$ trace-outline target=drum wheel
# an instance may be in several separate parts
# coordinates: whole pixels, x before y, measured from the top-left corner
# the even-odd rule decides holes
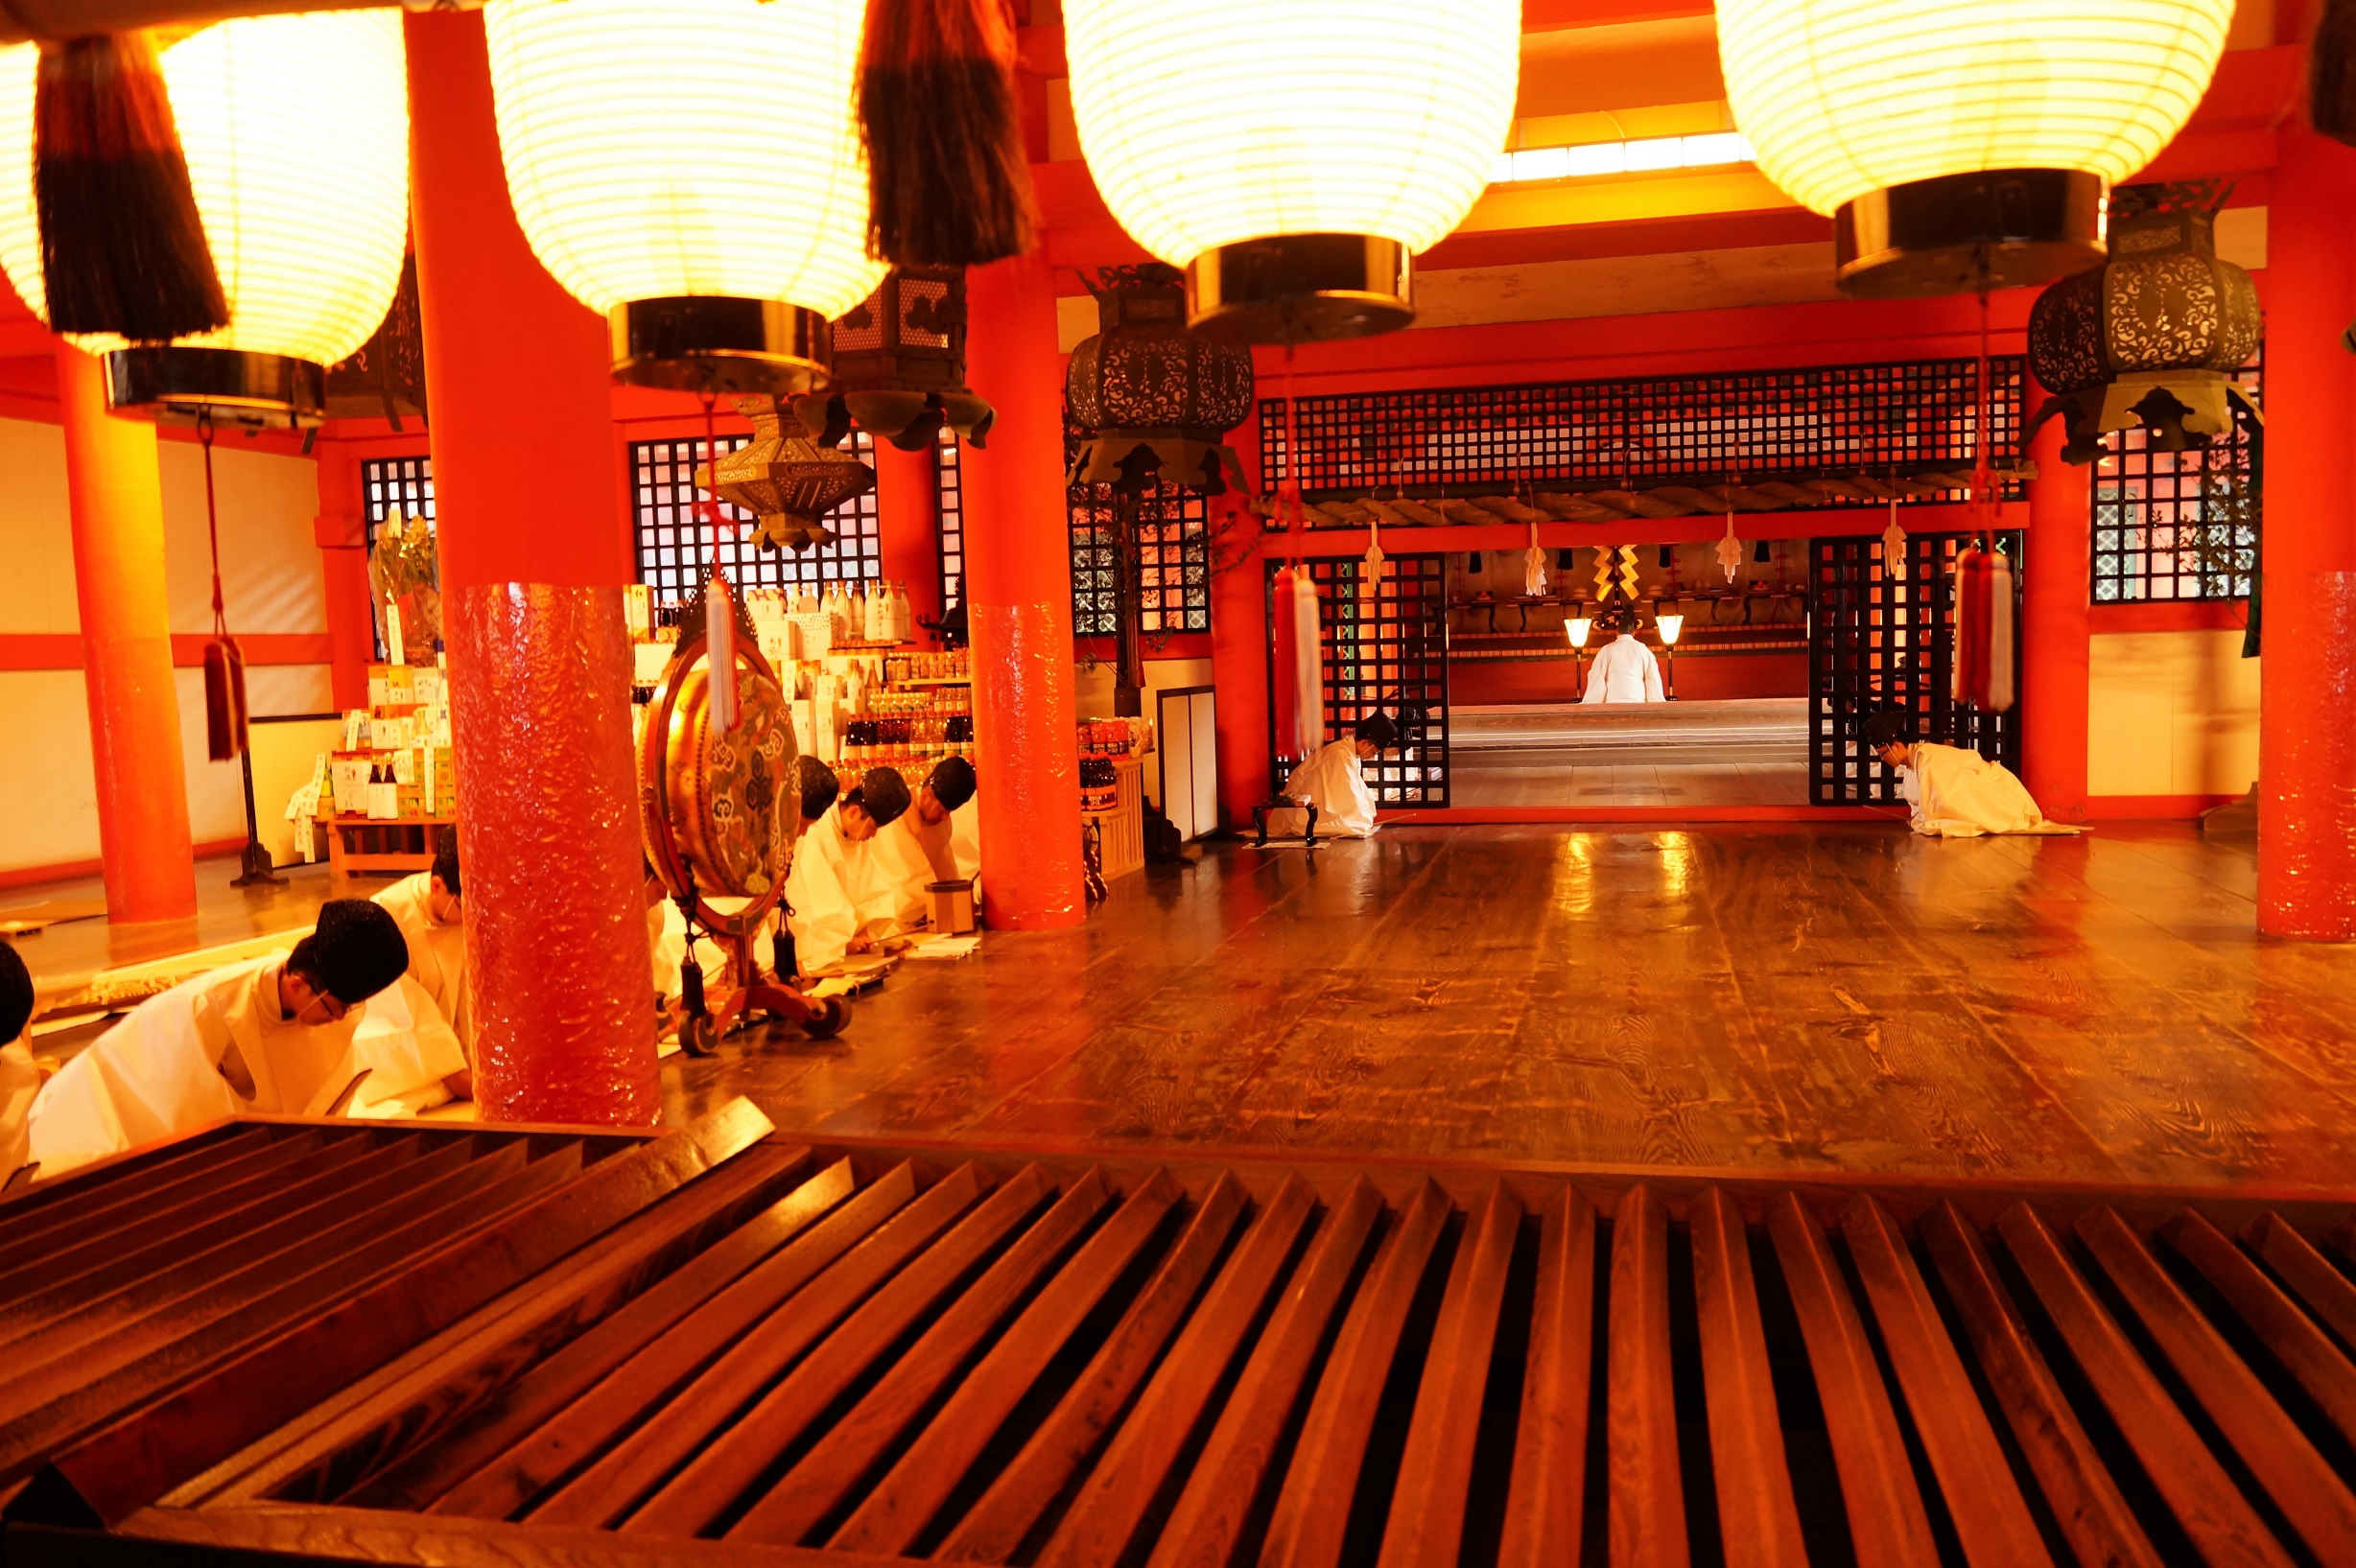
[[[816,1012],[801,1025],[807,1037],[815,1041],[836,1037],[848,1023],[852,1013],[851,1000],[848,996],[829,996],[815,1002]]]
[[[689,1016],[681,1020],[677,1037],[688,1055],[700,1058],[712,1056],[717,1050],[719,1037],[717,1021],[708,1016]]]

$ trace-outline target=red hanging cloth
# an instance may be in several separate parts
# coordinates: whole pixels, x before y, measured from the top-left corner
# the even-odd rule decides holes
[[[202,655],[206,705],[208,758],[216,762],[233,760],[245,752],[247,738],[247,705],[243,653],[227,630],[219,552],[216,495],[212,457],[213,431],[209,412],[199,415],[199,433],[203,454],[211,571],[213,635]]]

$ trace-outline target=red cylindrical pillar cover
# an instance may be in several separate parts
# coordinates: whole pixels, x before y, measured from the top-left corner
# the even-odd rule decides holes
[[[998,410],[986,450],[968,447],[962,456],[967,597],[975,686],[981,843],[990,924],[1013,929],[1076,924],[1086,917],[1079,816],[1069,528],[1062,455],[1062,380],[1051,273],[1044,261],[1026,256],[974,269],[969,275],[968,381]]]
[[[2040,426],[2030,452],[2038,474],[2027,483],[2028,524],[2023,583],[2023,665],[2021,684],[2025,784],[2048,818],[2067,823],[2085,820],[2089,691],[2090,478],[2086,468],[2066,463],[2061,456],[2067,433],[2058,415]],[[2032,382],[2027,389],[2034,403],[2045,394]]]
[[[125,923],[193,919],[197,910],[193,850],[171,639],[157,437],[153,425],[107,414],[99,361],[60,342],[57,356],[85,684],[106,901],[110,920]]]
[[[659,1102],[628,695],[632,666],[621,603],[631,571],[628,528],[616,504],[605,334],[594,316],[564,293],[534,259],[509,208],[496,133],[482,17],[475,13],[412,13],[406,18],[412,105],[415,239],[459,789],[470,983],[479,1030],[476,1093],[487,1119],[647,1124]]]
[[[923,630],[925,621],[937,622],[941,616],[938,546],[938,475],[933,449],[930,446],[910,453],[880,439],[873,444],[872,461],[878,477],[877,500],[881,569],[885,581],[905,585],[910,602],[912,633],[917,642],[931,642],[931,635]]]
[[[2265,470],[2257,927],[2264,934],[2313,940],[2356,939],[2356,511],[2346,475],[2352,437],[2356,439],[2356,361],[2339,340],[2356,311],[2356,151],[2322,138],[2299,122],[2281,127],[2269,207]]]

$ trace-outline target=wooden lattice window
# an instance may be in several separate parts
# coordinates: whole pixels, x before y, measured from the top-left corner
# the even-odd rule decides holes
[[[2262,485],[2263,430],[2237,410],[2232,430],[2203,446],[2173,454],[2152,449],[2141,427],[2109,434],[2090,475],[2093,532],[2090,595],[2093,603],[2248,599],[2258,570],[2263,503]],[[2262,368],[2255,362],[2236,376],[2256,394]]]
[[[1971,467],[1978,440],[1976,359],[1953,359],[1677,377],[1346,394],[1294,400],[1292,419],[1302,454],[1300,482],[1311,501],[1398,492],[1417,496],[1494,494],[1535,485],[1569,489],[1821,478]],[[2020,356],[1991,360],[1990,456],[2002,462],[2019,452],[2025,377]],[[1262,482],[1272,488],[1289,477],[1284,403],[1266,399],[1260,419]]]
[[[1368,580],[1362,557],[1313,558],[1304,563],[1321,598],[1321,663],[1327,740],[1348,736],[1358,719],[1378,711],[1392,715],[1401,728],[1401,748],[1366,764],[1365,775],[1378,804],[1387,807],[1445,807],[1449,805],[1449,724],[1445,557],[1437,552],[1387,556],[1379,579]],[[1281,786],[1289,760],[1276,758],[1273,723],[1269,739],[1273,779]],[[1274,578],[1279,562],[1266,565],[1272,614]]]
[[[2017,771],[2020,764],[2020,707],[1996,714],[1959,702],[1952,696],[1955,608],[1955,559],[1971,536],[1963,533],[1909,534],[1902,572],[1885,572],[1879,536],[1818,537],[1810,542],[1809,756],[1811,801],[1818,806],[1898,802],[1896,776],[1864,751],[1861,734],[1865,715],[1883,707],[1910,711],[1918,738],[1972,749]],[[1997,534],[1997,544],[2014,562],[2017,596],[2023,556],[2019,532]],[[2020,668],[2016,598],[2014,667]]]
[[[1138,500],[1137,545],[1140,630],[1148,638],[1210,630],[1210,544],[1207,499],[1196,489],[1157,482],[1148,486]],[[1118,635],[1118,550],[1112,486],[1074,484],[1068,493],[1074,630],[1080,636]],[[1065,414],[1065,453],[1068,466],[1088,433]]]
[[[436,520],[435,497],[430,456],[363,459],[361,466],[365,535],[368,547],[372,551],[378,528],[396,506],[405,516],[422,514],[431,526]]]
[[[711,560],[710,527],[698,522],[694,471],[705,458],[705,442],[701,438],[637,442],[630,444],[634,526],[639,580],[651,588],[657,603],[683,604],[696,589]],[[725,514],[739,527],[723,530],[719,558],[737,587],[816,587],[829,582],[876,580],[882,577],[876,499],[872,489],[835,509],[823,521],[838,538],[805,551],[761,548],[750,537],[751,515],[737,507],[725,506]],[[865,431],[852,431],[847,451],[863,462],[872,462],[873,444]],[[749,443],[749,435],[721,436],[721,451],[730,453]]]

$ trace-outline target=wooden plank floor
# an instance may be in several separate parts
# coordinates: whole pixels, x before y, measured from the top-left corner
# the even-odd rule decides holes
[[[757,1035],[665,1070],[670,1121],[743,1092],[790,1133],[1087,1146],[1532,1159],[1689,1167],[1971,1175],[2066,1180],[2345,1184],[2356,1180],[2356,948],[2263,943],[2252,934],[2252,853],[2171,825],[2117,825],[2081,838],[1936,842],[1865,824],[1599,831],[1552,826],[1402,829],[1317,851],[1216,847],[1198,864],[1125,878],[1080,929],[992,935],[969,961],[907,965],[833,1042]]]

